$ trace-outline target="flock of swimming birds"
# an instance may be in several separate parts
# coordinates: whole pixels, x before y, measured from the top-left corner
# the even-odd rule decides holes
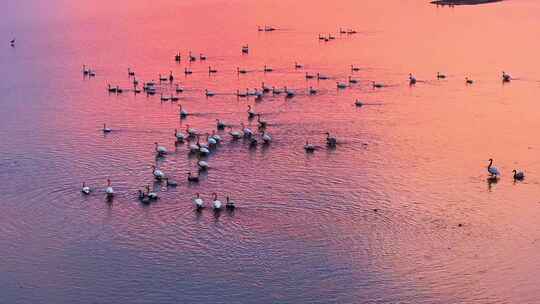
[[[246,140],[250,148],[255,148],[260,143],[266,146],[272,142],[272,136],[267,132],[268,122],[262,119],[261,114],[254,111],[251,105],[247,105],[247,117],[250,121],[256,118],[258,127],[257,132],[246,126],[242,121],[240,130],[235,130],[223,121],[216,118],[216,129],[209,133],[202,133],[186,124],[185,132],[175,129],[173,135],[176,144],[189,143],[188,154],[198,156],[198,174],[187,172],[187,182],[192,183],[198,183],[200,179],[199,175],[210,168],[207,158],[213,151],[217,150],[223,139],[216,131],[220,132],[228,128],[231,140],[236,141],[242,139]],[[159,83],[154,80],[142,83],[142,91],[139,87],[139,83],[133,70],[128,68],[127,73],[133,85],[130,91],[136,94],[144,93],[150,96],[158,93],[158,83],[174,84],[175,77],[171,70],[168,76],[158,75]],[[283,95],[287,98],[292,98],[297,95],[297,92],[286,87],[282,89],[274,87],[269,87],[262,83],[260,88],[242,91],[238,90],[233,94],[240,98],[254,97],[256,101],[262,100],[267,94],[276,95]],[[225,205],[219,199],[215,191],[212,195],[211,206],[214,211],[219,212],[224,208],[230,211],[235,210],[236,203],[227,196]],[[169,179],[167,175],[156,166],[152,166],[152,176],[156,181],[165,183],[167,187],[178,187],[178,182]],[[151,191],[148,184],[143,190],[138,190],[138,197],[141,202],[147,204],[158,199],[158,193]],[[500,176],[500,172],[493,164],[493,159],[489,159],[487,170],[489,174],[488,181],[496,182]],[[349,75],[346,82],[336,82],[337,89],[344,89],[361,82]],[[326,131],[326,147],[333,149],[339,144],[337,138]],[[196,210],[200,211],[205,208],[205,202],[198,192],[193,200]],[[321,80],[328,80],[332,78],[320,73],[312,74],[306,72],[304,77],[308,80],[312,79]],[[168,154],[167,148],[155,142],[155,149],[156,157],[161,158]],[[186,60],[190,62],[207,60],[207,56],[201,53],[196,57],[190,50]],[[107,199],[113,199],[115,192],[110,179],[107,179],[107,185],[105,191]],[[163,92],[160,92],[160,101],[164,102],[168,101],[175,102],[181,100],[178,95],[165,96]],[[97,72],[83,64],[82,72],[85,77],[95,77]],[[303,148],[306,153],[312,153],[319,147],[307,140]],[[107,89],[108,93],[121,94],[127,90],[108,84]],[[514,181],[522,181],[525,177],[524,172],[514,169],[512,172]],[[190,114],[182,105],[178,105],[180,119],[186,119]],[[83,182],[81,192],[86,195],[90,195],[93,189]],[[331,33],[326,36],[319,34],[318,39],[327,42],[336,38]],[[258,28],[259,32],[271,32],[278,29],[266,25]],[[503,83],[508,83],[513,79],[509,74],[503,71],[501,78]],[[340,28],[338,34],[356,35],[356,30],[349,29],[345,30]],[[416,78],[411,72],[408,77],[408,83],[412,86],[418,83]],[[384,88],[385,84],[372,81],[371,86],[375,89]],[[241,54],[249,54],[250,49],[248,44],[241,46]],[[177,82],[173,91],[178,94],[185,91]],[[114,131],[104,123],[102,131],[105,135]],[[180,51],[173,56],[176,62],[182,62],[182,56]],[[235,72],[239,74],[246,74],[252,72],[238,67]],[[310,86],[306,93],[310,95],[315,95],[319,92]],[[215,93],[205,89],[204,94],[207,98],[215,96]],[[274,71],[271,67],[264,65],[262,72],[269,73]],[[304,69],[303,65],[295,61],[294,70]],[[217,74],[218,70],[209,66],[208,74]],[[437,71],[436,78],[441,80],[448,77]],[[350,67],[351,73],[360,71],[359,67],[352,65]],[[466,76],[464,84],[471,85],[475,82]],[[185,76],[190,75],[194,72],[186,67],[184,71]],[[358,99],[354,103],[358,108],[365,104]],[[206,142],[202,143],[200,139],[202,135],[206,135]],[[10,46],[15,47],[15,39],[11,39]]]

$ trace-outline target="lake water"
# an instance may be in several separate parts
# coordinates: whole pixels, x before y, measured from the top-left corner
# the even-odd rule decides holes
[[[538,44],[540,3],[532,0],[505,1],[490,5],[440,8],[421,0],[355,1],[256,1],[240,0],[6,1],[0,27],[1,108],[0,141],[0,303],[540,303],[539,274],[540,224],[540,145]],[[187,124],[204,132],[212,132],[217,117],[238,128],[242,121],[256,129],[256,121],[248,121],[246,111],[248,103],[268,121],[273,143],[251,150],[244,141],[232,142],[225,131],[223,143],[207,158],[211,168],[198,185],[186,183],[187,172],[196,170],[197,159],[188,156],[188,144],[174,145],[174,128],[184,129]],[[143,82],[172,72],[186,90],[179,101],[192,115],[180,121],[176,103],[160,102],[160,95],[108,94],[107,83],[130,89],[129,66]],[[234,198],[239,208],[233,213],[195,212],[191,200],[197,192],[209,203],[213,192]],[[234,97],[234,91],[260,87],[262,81],[268,86],[288,87],[298,94],[291,100],[269,94],[260,101]],[[175,189],[153,182],[151,166],[156,165],[181,184]],[[157,202],[147,206],[138,201],[136,191],[148,184],[161,196]],[[488,183],[486,167],[490,157],[503,174],[497,183]],[[209,56],[206,62],[187,63],[185,58],[189,50]],[[339,138],[337,149],[327,149],[324,144],[327,130]],[[117,195],[108,203],[104,193],[107,178],[111,179]],[[339,91],[335,81],[346,81],[350,74],[361,82]],[[153,142],[166,146],[171,154],[156,160]],[[525,170],[526,180],[514,184],[511,171],[515,168]],[[96,70],[96,78],[84,78],[81,72],[83,63]],[[304,73],[329,75],[331,80],[305,80]],[[95,190],[88,197],[79,193],[83,180]],[[320,147],[309,155],[303,149],[306,139]],[[257,32],[257,26],[267,24],[280,28],[273,32]],[[339,35],[339,27],[357,29],[356,35]],[[515,77],[511,83],[501,84],[502,70]],[[318,34],[335,34],[335,41],[318,41]],[[409,88],[407,77],[412,72],[419,82]],[[104,136],[100,129],[105,122],[114,132]],[[388,85],[380,90],[371,88],[371,80]],[[310,85],[320,90],[316,96],[306,94]],[[172,57],[180,50],[184,59],[177,64]],[[249,43],[250,53],[242,56],[240,47]],[[235,73],[237,66],[251,71],[243,76]],[[170,93],[175,87],[164,83],[159,89]],[[203,95],[206,88],[219,94],[208,98]],[[353,106],[357,97],[366,103],[362,108]],[[186,66],[195,72],[188,77],[182,73]],[[439,71],[449,76],[442,81],[435,77]],[[475,80],[474,85],[465,85],[465,76]],[[294,61],[304,65],[304,69],[294,70]],[[208,65],[220,71],[209,76]],[[15,48],[8,45],[12,37],[17,39]],[[264,64],[275,70],[264,74]],[[362,68],[351,73],[350,64]]]

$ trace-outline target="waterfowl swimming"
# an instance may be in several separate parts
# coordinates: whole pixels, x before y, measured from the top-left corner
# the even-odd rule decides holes
[[[264,72],[271,72],[274,70],[272,68],[268,67],[265,65],[264,66]]]
[[[238,66],[237,69],[237,73],[240,74],[246,74],[247,72],[248,71],[244,69],[240,69]]]
[[[175,181],[168,179],[170,178],[165,178],[166,184],[166,186],[171,187],[177,187],[178,185],[179,184]]]
[[[169,80],[170,83],[173,83],[174,79],[173,73],[174,72],[170,71],[168,80]]]
[[[493,160],[494,159],[489,159],[489,164],[487,168],[488,173],[492,176],[490,177],[496,177],[500,175],[500,173],[498,169],[496,167],[492,166]]]
[[[511,76],[505,72],[503,70],[502,74],[502,78],[503,82],[510,82],[511,80]]]
[[[166,81],[169,79],[166,77],[162,77],[161,73],[160,75],[159,73],[159,78],[158,78],[160,82],[162,81]]]
[[[189,182],[199,182],[199,176],[197,175],[192,175],[191,171],[190,173],[189,171],[188,176],[187,178]]]
[[[467,77],[464,79],[466,80],[466,84],[473,84],[473,80],[472,80]]]
[[[209,65],[208,70],[208,72],[211,74],[217,73],[218,72],[217,69],[212,69]]]
[[[359,107],[363,106],[363,104],[358,98],[355,102],[355,106]]]
[[[437,79],[445,79],[446,77],[447,76],[438,72],[437,73]]]
[[[229,133],[233,139],[237,140],[238,139],[242,138],[244,136],[243,132],[239,131],[233,131],[231,127],[229,127],[230,129]]]
[[[204,208],[204,203],[203,199],[200,198],[200,195],[201,194],[197,193],[195,198],[193,198],[193,202],[194,202],[196,208],[199,210]]]
[[[192,56],[192,52],[190,50],[189,55],[189,61],[191,62],[196,61],[197,58],[194,56]]]
[[[317,73],[317,79],[320,80],[326,80],[330,78],[326,76],[319,73]]]
[[[318,91],[310,86],[308,91],[310,95],[314,95],[317,94]]]
[[[82,193],[87,195],[90,194],[91,190],[90,187],[86,186],[85,182],[82,183],[82,187],[81,191]]]
[[[272,138],[268,133],[264,132],[263,131],[262,139],[265,144],[269,144],[272,140]]]
[[[417,80],[416,79],[412,74],[411,72],[409,75],[409,84],[412,85],[416,84]]]
[[[305,148],[306,152],[311,152],[315,151],[315,147],[312,143],[311,145],[307,140],[305,145],[304,146],[304,150]]]
[[[205,94],[207,97],[211,97],[215,95],[216,94],[206,89],[205,90]]]
[[[337,141],[336,137],[330,136],[330,133],[328,132],[326,132],[327,137],[326,140],[328,146],[331,147],[335,147],[337,145]]]
[[[186,134],[183,133],[178,131],[179,130],[175,129],[174,135],[177,141],[179,142],[183,142],[186,138],[187,137]]]
[[[213,199],[212,206],[215,211],[217,211],[221,210],[222,206],[221,200],[220,202],[217,197],[217,193],[214,192],[213,195]]]
[[[234,201],[230,200],[229,196],[227,196],[226,199],[226,206],[225,204],[226,209],[231,211],[235,209],[236,208],[235,203]]]
[[[111,184],[111,183],[110,179],[107,179],[107,186],[105,190],[106,194],[106,196],[110,198],[114,196],[114,190]]]
[[[160,181],[167,177],[166,176],[162,171],[158,169],[154,166],[152,166],[152,173],[155,179],[159,181]]]
[[[184,74],[188,75],[193,73],[190,69],[186,68],[184,70]]]
[[[242,130],[244,135],[244,137],[251,137],[253,134],[252,130],[246,127],[245,126],[243,122],[242,121],[241,126]]]
[[[158,198],[158,197],[157,193],[153,192],[150,192],[150,187],[148,184],[146,187],[146,196],[151,200],[157,200]]]
[[[248,45],[244,45],[243,47],[242,45],[242,53],[246,54],[249,53],[249,47]]]
[[[236,96],[239,97],[247,97],[248,93],[247,92],[245,93],[241,92],[238,90],[237,89]]]
[[[248,118],[253,118],[258,114],[256,113],[252,110],[252,109],[251,105],[248,105],[248,109],[247,114],[248,112]]]
[[[350,75],[348,78],[349,83],[352,84],[357,84],[359,81],[355,79],[353,79]]]
[[[204,55],[201,53],[199,57],[200,60],[203,61],[207,59],[206,55]]]
[[[175,89],[176,93],[181,93],[185,90],[178,85],[180,84],[176,84],[176,88]]]
[[[266,87],[264,82],[262,82],[261,87],[261,89],[263,93],[267,93],[270,92],[271,89],[268,87]]]
[[[180,62],[181,60],[181,56],[180,52],[175,55],[175,60],[176,62]]]
[[[117,92],[117,88],[116,87],[112,87],[109,83],[108,85],[108,92],[115,93]]]
[[[523,180],[525,176],[523,171],[518,171],[514,169],[512,172],[513,172],[513,176],[514,180]]]
[[[305,77],[307,79],[313,79],[316,77],[313,75],[311,75],[306,72]]]
[[[353,66],[355,65],[351,65],[351,71],[356,71],[354,72],[359,71],[360,71],[360,68],[358,67]]]
[[[191,128],[190,125],[186,125],[186,130],[187,134],[191,137],[196,136],[198,134],[198,130],[194,128]]]
[[[376,88],[380,88],[384,87],[384,85],[380,83],[377,83],[373,81],[372,84],[373,87]]]
[[[294,92],[290,90],[289,91],[287,87],[284,87],[284,91],[287,98],[291,98],[295,96],[295,92]]]
[[[160,99],[162,101],[168,101],[169,99],[169,98],[163,95],[163,94],[162,92]]]
[[[206,137],[207,135],[207,142],[210,147],[217,145],[217,141],[211,136],[207,132]]]
[[[163,146],[159,146],[157,142],[155,142],[155,150],[158,155],[163,155],[167,154],[167,149]]]
[[[175,96],[171,95],[170,100],[174,102],[174,101],[178,101],[180,98],[177,96]]]
[[[302,69],[303,67],[303,65],[299,64],[296,62],[295,63],[295,67],[294,65],[295,69]]]
[[[135,72],[131,71],[131,70],[128,66],[128,76],[135,76]]]
[[[347,88],[347,85],[343,83],[337,82],[336,81],[336,85],[338,89],[343,89]]]
[[[277,95],[281,94],[283,92],[279,89],[274,87],[272,87],[272,94]]]
[[[259,128],[263,129],[267,127],[267,122],[262,120],[261,119],[261,115],[259,114],[257,114],[257,120],[259,127]]]
[[[199,160],[197,164],[200,171],[204,171],[208,170],[209,166],[208,162],[207,162],[203,160]]]
[[[217,134],[216,135],[214,129],[212,132],[211,138],[212,138],[217,142],[219,143],[221,140],[221,136]]]
[[[182,105],[179,104],[178,107],[179,105],[179,115],[183,118],[187,117],[190,114],[184,109],[183,109]]]
[[[112,132],[112,129],[107,127],[105,123],[103,125],[102,132],[104,133],[108,133]]]
[[[222,130],[225,129],[226,125],[225,123],[218,119],[216,119],[216,126],[218,130]]]

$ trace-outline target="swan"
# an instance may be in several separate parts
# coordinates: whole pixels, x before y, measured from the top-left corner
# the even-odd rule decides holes
[[[134,82],[132,82],[135,88],[139,83],[139,82],[134,76],[133,81]]]
[[[114,196],[114,190],[111,184],[111,183],[110,179],[107,179],[107,188],[105,190],[107,197],[111,198],[112,197]]]
[[[189,147],[191,153],[194,153],[199,151],[200,147],[198,143],[196,144],[190,144]]]
[[[347,85],[343,83],[337,82],[336,81],[336,85],[338,89],[343,89],[347,88]]]
[[[108,133],[112,132],[112,129],[107,127],[105,123],[103,125],[103,130],[102,128],[103,133]]]
[[[231,211],[235,209],[236,208],[235,206],[235,202],[231,200],[230,199],[228,195],[226,198],[226,204],[225,206],[227,210],[231,210]]]
[[[261,115],[259,114],[257,114],[257,120],[259,127],[259,128],[263,129],[267,127],[267,122],[262,120],[261,119]]]
[[[218,144],[221,140],[221,135],[220,137],[217,133],[216,135],[214,129],[212,132],[211,138],[212,138],[218,142]]]
[[[321,40],[326,40],[327,38],[323,36],[320,34],[319,33],[318,39]]]
[[[248,118],[254,118],[257,114],[257,113],[253,111],[251,105],[248,105],[248,109],[247,114],[248,112]]]
[[[328,34],[328,39],[330,40],[334,40],[335,38],[335,36],[333,36],[330,34]]]
[[[119,86],[116,86],[116,93],[119,94],[123,92],[123,88],[122,90]]]
[[[262,139],[265,144],[269,144],[272,140],[272,138],[268,133],[264,132],[263,131]]]
[[[170,71],[168,79],[171,84],[174,80],[173,72],[171,71]]]
[[[175,60],[176,62],[180,62],[181,60],[181,54],[179,53],[178,52],[175,56]]]
[[[310,86],[308,91],[310,95],[314,95],[317,94],[318,91]]]
[[[337,141],[336,137],[330,136],[330,133],[328,132],[326,132],[327,137],[326,140],[328,146],[331,147],[335,147],[337,145]]]
[[[245,127],[244,123],[242,121],[241,126],[242,130],[244,135],[244,137],[251,137],[253,134],[252,130],[249,128]]]
[[[266,87],[264,82],[262,82],[261,87],[261,89],[263,93],[267,93],[270,92],[270,88],[268,87]]]
[[[212,137],[208,134],[206,134],[207,138],[207,142],[209,146],[213,146],[217,145],[217,142],[214,137]]]
[[[202,54],[202,52],[199,56],[199,58],[202,62],[203,61],[207,59],[207,56]]]
[[[90,194],[91,190],[90,187],[86,186],[85,182],[82,183],[82,187],[81,191],[82,193],[87,195]]]
[[[83,75],[88,75],[88,74],[90,70],[86,68],[86,65],[83,65],[83,70],[82,68]]]
[[[184,74],[188,75],[193,73],[190,69],[186,68],[184,70]]]
[[[347,32],[347,31],[342,29],[341,27],[339,30],[340,35],[341,34],[346,34]]]
[[[162,171],[158,169],[154,166],[152,166],[152,173],[155,179],[159,181],[165,178],[166,178],[166,176]]]
[[[192,175],[191,171],[190,173],[189,171],[188,176],[187,178],[189,182],[199,182],[199,176],[197,175]]]
[[[155,150],[158,155],[163,155],[167,154],[167,149],[163,146],[159,146],[157,142],[155,142]]]
[[[467,77],[464,79],[466,80],[466,84],[473,84],[473,80],[472,80]]]
[[[491,176],[492,177],[496,177],[500,175],[500,173],[498,169],[496,167],[492,166],[493,160],[494,159],[489,159],[489,163],[490,162],[487,168],[488,172]]]
[[[115,93],[117,92],[117,88],[116,87],[112,87],[109,83],[108,85],[108,92]]]
[[[355,34],[358,32],[356,30],[350,29],[348,31],[347,29],[347,34]]]
[[[179,115],[183,118],[187,117],[190,114],[184,109],[183,109],[182,105],[179,104],[178,107],[179,105]]]
[[[221,201],[218,200],[217,195],[214,191],[213,195],[213,199],[212,206],[215,211],[217,211],[221,210],[222,206],[222,205]]]
[[[209,65],[208,70],[208,72],[211,74],[219,72],[215,69],[212,69]]]
[[[247,95],[247,91],[246,93],[242,93],[238,90],[237,89],[236,96],[239,97],[247,97],[248,93]]]
[[[353,66],[355,65],[351,65],[351,71],[357,72],[355,71],[360,71],[360,68],[358,67]]]
[[[416,84],[417,80],[416,79],[412,74],[411,72],[409,75],[409,84],[412,85]]]
[[[503,82],[510,82],[512,78],[511,77],[510,75],[503,71],[502,74],[502,78]]]
[[[237,73],[240,74],[246,74],[247,72],[248,71],[244,69],[240,69],[238,66],[237,69]]]
[[[250,148],[255,148],[257,146],[258,142],[256,138],[252,137],[249,140],[249,144]]]
[[[207,162],[203,160],[199,160],[197,164],[198,166],[200,171],[204,171],[208,170],[209,166],[208,162]]]
[[[161,76],[163,75],[159,74],[159,79],[160,83],[162,81],[166,81],[169,79],[167,77],[163,77]]]
[[[384,87],[384,85],[380,83],[377,83],[373,81],[372,84],[373,87],[376,88],[380,88]]]
[[[274,70],[272,68],[268,67],[265,65],[264,66],[264,72],[271,72]]]
[[[305,77],[307,79],[313,79],[316,77],[313,75],[311,75],[306,72]]]
[[[198,193],[197,193],[195,198],[193,198],[193,203],[194,203],[196,208],[199,210],[204,208],[204,203],[203,199],[200,198],[200,194]]]
[[[91,77],[95,77],[96,75],[95,71],[91,70],[90,69],[88,75]]]
[[[180,84],[176,84],[176,90],[175,88],[176,93],[181,93],[185,90],[178,85]]]
[[[363,102],[361,102],[358,98],[355,102],[355,106],[359,107],[363,106]]]
[[[175,132],[174,135],[177,141],[179,142],[183,142],[186,138],[187,137],[184,133],[180,132],[176,129],[175,128]]]
[[[512,172],[513,172],[513,176],[514,180],[523,180],[525,176],[523,171],[518,171],[514,169]]]
[[[216,119],[216,126],[218,130],[222,130],[225,129],[226,125],[225,123],[218,119]]]
[[[317,79],[320,80],[326,80],[330,78],[324,75],[319,74],[321,73],[317,73]]]
[[[277,95],[281,94],[283,92],[279,89],[274,88],[276,87],[272,87],[272,94]]]
[[[359,81],[357,79],[353,79],[350,75],[348,78],[349,83],[353,84],[357,84]]]
[[[231,127],[229,127],[230,129],[229,133],[233,139],[237,140],[238,139],[242,138],[244,136],[243,132],[239,131],[233,131]]]
[[[446,77],[446,75],[442,74],[439,72],[437,72],[437,79],[445,79]]]
[[[148,184],[146,187],[146,196],[151,200],[157,200],[158,198],[158,197],[157,193],[153,192],[150,192],[150,187]]]
[[[196,136],[198,132],[198,130],[194,128],[191,128],[190,125],[186,125],[186,131],[189,135],[191,137]]]
[[[170,99],[167,97],[165,97],[162,93],[160,99],[162,101],[167,101]]]
[[[16,40],[14,39],[13,38],[10,42],[10,44],[12,47],[16,45],[15,44]]]
[[[304,66],[300,64],[299,65],[296,61],[294,66],[296,70],[297,69],[302,69],[303,67]]]
[[[206,89],[205,90],[205,94],[207,97],[211,97],[215,95],[215,93],[211,92]]]
[[[288,88],[286,87],[284,87],[284,91],[286,95],[287,98],[291,98],[295,96],[295,93],[292,91],[288,90]]]
[[[180,98],[177,96],[175,96],[171,95],[170,100],[173,101],[178,101]]]
[[[244,45],[243,47],[242,45],[242,53],[246,54],[249,53],[249,47],[248,45]]]
[[[208,148],[203,146],[200,146],[199,150],[199,154],[202,155],[206,155],[210,154],[210,152]]]
[[[131,71],[131,70],[128,66],[128,76],[135,76],[135,72]]]
[[[194,56],[192,56],[192,52],[190,50],[189,55],[189,61],[194,62],[192,61],[196,61],[197,58]]]
[[[304,146],[304,150],[305,148],[306,152],[313,152],[315,150],[315,146],[312,144],[310,144],[307,140],[305,145]]]
[[[166,184],[166,186],[171,187],[177,187],[178,185],[179,184],[175,181],[171,180],[168,179],[170,178],[165,178]]]

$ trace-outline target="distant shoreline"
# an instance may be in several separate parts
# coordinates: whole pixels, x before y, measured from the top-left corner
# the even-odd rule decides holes
[[[502,0],[438,0],[430,2],[433,4],[442,5],[470,5],[485,4],[490,3],[504,1]]]

